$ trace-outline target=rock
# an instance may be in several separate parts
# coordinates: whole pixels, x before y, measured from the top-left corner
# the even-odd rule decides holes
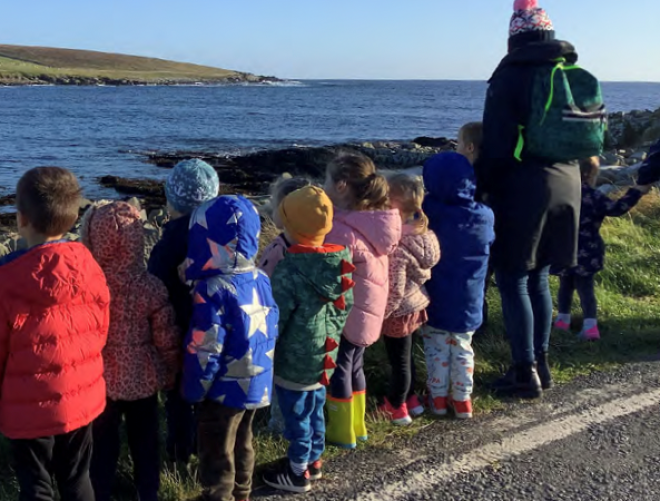
[[[423,136],[414,139],[412,142],[424,147],[443,148],[447,148],[451,146],[455,147],[455,142],[449,139],[443,137],[439,138],[435,138]]]
[[[80,211],[84,211],[92,205],[93,203],[92,201],[85,198],[81,198],[79,205],[79,209]]]
[[[598,190],[602,192],[603,194],[608,195],[618,190],[619,189],[618,187],[611,184],[605,184],[598,187]]]
[[[627,148],[639,146],[646,143],[652,142],[654,137],[656,139],[660,138],[660,109],[655,111],[645,110],[636,110],[629,113],[614,113],[609,116],[609,126],[605,145],[609,148]]]
[[[636,151],[629,156],[628,159],[633,161],[633,163],[642,162],[647,158],[648,154],[647,152],[643,150],[638,150],[640,151]]]
[[[150,224],[157,228],[163,228],[164,224],[169,220],[169,215],[166,209],[162,208],[160,209],[155,209],[150,212],[147,218]]]
[[[607,152],[602,154],[600,158],[602,164],[609,166],[620,166],[624,164],[624,158],[620,154],[612,152]]]

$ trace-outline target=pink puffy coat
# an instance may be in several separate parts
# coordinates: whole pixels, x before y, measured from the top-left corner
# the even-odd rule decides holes
[[[403,226],[403,236],[396,250],[390,258],[389,271],[390,286],[385,318],[406,316],[426,309],[430,301],[424,285],[431,277],[431,270],[440,261],[440,247],[437,237],[433,232],[429,231],[421,235],[414,234],[414,229],[408,225]]]
[[[356,283],[354,290],[355,304],[349,315],[343,334],[351,343],[361,346],[370,346],[379,339],[387,303],[389,286],[389,255],[393,253],[401,238],[401,220],[398,210],[370,211],[347,211],[335,208],[333,229],[326,238],[327,243],[343,245],[351,251],[356,270],[353,274],[353,279]]]

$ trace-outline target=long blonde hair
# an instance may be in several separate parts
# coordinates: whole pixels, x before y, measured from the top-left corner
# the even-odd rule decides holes
[[[357,211],[378,210],[388,209],[390,207],[389,200],[389,186],[386,178],[376,172],[376,168],[372,160],[365,156],[354,154],[342,154],[330,162],[327,168],[327,173],[334,183],[345,182],[350,192],[349,209]]]
[[[425,193],[423,183],[419,177],[404,173],[399,173],[393,175],[388,178],[391,200],[396,200],[401,207],[402,217],[408,220],[406,223],[414,227],[414,233],[418,235],[425,234],[428,230],[428,218],[422,209]]]

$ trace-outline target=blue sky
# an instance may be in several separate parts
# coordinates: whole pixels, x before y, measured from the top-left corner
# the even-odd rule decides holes
[[[508,25],[513,0],[104,0],[30,0],[3,2],[0,20],[0,43],[81,48],[166,58],[291,78],[486,79],[505,52]],[[660,3],[656,0],[638,0],[632,4],[619,0],[539,0],[552,18],[559,37],[576,44],[583,65],[605,80],[660,81]]]

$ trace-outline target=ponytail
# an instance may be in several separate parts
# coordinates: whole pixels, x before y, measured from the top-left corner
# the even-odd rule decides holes
[[[392,199],[396,199],[401,207],[402,217],[407,218],[406,224],[412,225],[415,234],[420,235],[427,233],[429,221],[422,208],[424,197],[424,188],[423,183],[419,177],[415,177],[405,173],[393,174],[389,179],[390,194]]]
[[[379,210],[389,209],[389,185],[386,178],[376,172],[376,168],[372,160],[365,156],[353,154],[346,154],[336,157],[328,166],[327,171],[331,179],[336,183],[343,181],[348,186],[350,194],[350,209],[358,211]]]

